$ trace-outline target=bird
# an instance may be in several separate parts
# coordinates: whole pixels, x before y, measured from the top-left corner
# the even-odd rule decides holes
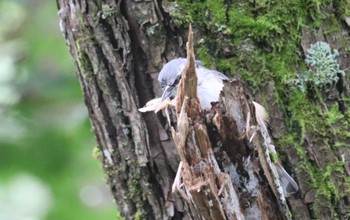
[[[220,93],[224,86],[224,81],[231,79],[219,71],[206,68],[201,61],[197,60],[196,59],[195,64],[198,82],[197,87],[197,93],[202,109],[210,109],[212,106],[211,102],[219,102]],[[163,91],[161,98],[157,100],[162,102],[168,99],[172,100],[176,99],[177,87],[180,81],[182,72],[187,64],[187,58],[175,58],[164,65],[158,76],[158,80]],[[255,108],[255,114],[258,125],[262,131],[261,132],[266,144],[274,154],[275,153],[275,149],[271,139],[268,133],[266,125],[268,118],[265,108],[258,103],[253,101],[253,104]],[[299,189],[298,185],[295,181],[278,162],[275,162],[275,167],[286,197],[298,191]],[[252,139],[255,133],[255,131],[250,139]]]
[[[195,63],[198,82],[197,91],[201,106],[204,109],[211,109],[211,103],[219,100],[219,96],[221,91],[223,87],[223,80],[230,80],[227,76],[218,71],[214,70],[207,69],[202,63],[202,62],[197,60]],[[163,91],[161,98],[161,102],[168,98],[172,99],[176,96],[177,86],[180,81],[181,74],[188,60],[184,58],[177,58],[170,61],[164,65],[158,76],[158,80]]]

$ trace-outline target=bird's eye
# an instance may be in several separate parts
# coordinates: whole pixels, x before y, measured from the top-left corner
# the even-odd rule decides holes
[[[166,82],[164,81],[162,81],[160,87],[161,85],[161,89],[164,90],[166,86]]]

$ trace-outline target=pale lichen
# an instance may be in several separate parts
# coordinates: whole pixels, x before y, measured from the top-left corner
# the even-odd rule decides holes
[[[344,76],[345,72],[339,68],[340,66],[337,60],[339,53],[336,49],[332,50],[329,44],[325,42],[319,41],[311,45],[307,52],[305,61],[308,66],[308,70],[298,75],[296,79],[293,80],[293,84],[297,85],[301,91],[305,91],[308,84],[314,85],[319,88],[327,91],[334,85],[338,82],[340,76]]]

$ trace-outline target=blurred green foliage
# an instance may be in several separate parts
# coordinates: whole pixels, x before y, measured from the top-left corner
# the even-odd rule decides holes
[[[92,150],[95,143],[79,84],[74,74],[74,67],[63,37],[59,31],[57,9],[54,1],[34,0],[23,1],[1,0],[0,5],[0,151],[0,219],[68,219],[117,219],[118,214],[107,189],[100,165],[92,156]]]

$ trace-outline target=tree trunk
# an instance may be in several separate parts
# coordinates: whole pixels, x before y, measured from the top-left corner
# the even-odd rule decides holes
[[[349,61],[347,57],[350,46],[348,3],[344,1],[321,3],[258,1],[179,1],[175,3],[160,0],[156,1],[117,0],[113,1],[57,0],[61,27],[77,69],[76,73],[80,82],[98,144],[101,161],[113,195],[122,215],[129,219],[209,219],[213,216],[220,216],[224,219],[289,219],[345,219],[349,217],[350,151],[349,119],[350,113],[348,109],[350,88],[348,72]],[[215,177],[211,185],[201,185],[199,192],[207,188],[212,191],[214,200],[199,194],[192,194],[192,203],[180,192],[172,193],[172,186],[181,158],[173,141],[167,121],[163,115],[151,112],[141,113],[137,109],[161,93],[157,80],[157,76],[164,62],[185,55],[187,36],[187,26],[190,21],[194,29],[194,47],[199,57],[206,65],[217,64],[211,67],[245,80],[247,86],[235,80],[224,87],[225,99],[231,94],[240,96],[229,98],[238,102],[238,113],[231,114],[227,102],[217,104],[214,109],[201,116],[201,121],[207,128],[208,142],[213,153],[197,160],[212,162],[209,170]],[[271,183],[273,172],[267,168],[269,156],[265,154],[261,134],[251,143],[240,135],[244,131],[240,120],[249,114],[251,102],[246,90],[266,107],[270,116],[270,132],[282,162],[299,182],[300,191],[286,200],[278,196],[278,187]],[[303,55],[313,42],[326,41],[341,54],[338,61],[346,74],[341,76],[336,85],[326,91],[311,86],[306,92],[301,92],[290,82],[306,68]],[[233,194],[237,195],[237,203],[231,203]],[[229,200],[223,195],[231,195]]]

